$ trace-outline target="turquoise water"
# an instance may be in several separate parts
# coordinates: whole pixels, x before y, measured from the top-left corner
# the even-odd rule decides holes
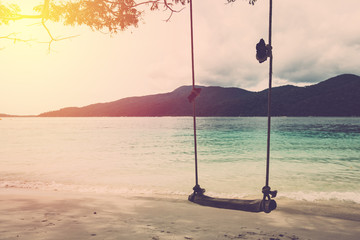
[[[184,117],[165,117],[161,118],[3,118],[0,122],[0,188],[26,188],[53,191],[98,192],[104,193],[157,195],[175,197],[185,197],[191,192],[194,185],[194,155],[192,118]],[[272,118],[271,146],[270,187],[279,191],[279,196],[310,201],[336,199],[360,203],[360,118],[284,118]],[[265,174],[267,119],[262,117],[248,118],[197,118],[199,174],[199,182],[209,195],[225,197],[248,197],[261,196],[261,189],[265,183]]]

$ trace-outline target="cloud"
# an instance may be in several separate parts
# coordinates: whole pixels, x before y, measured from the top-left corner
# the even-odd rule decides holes
[[[195,31],[196,64],[198,75],[198,80],[201,84],[208,85],[235,86],[244,88],[256,85],[254,80],[259,73],[265,73],[267,72],[259,69],[267,69],[262,66],[259,66],[255,58],[255,45],[262,35],[259,31],[266,30],[266,26],[261,26],[259,23],[266,18],[264,11],[266,10],[262,3],[257,6],[251,6],[244,2],[225,5],[222,1],[207,1],[206,3],[200,2],[197,4],[204,3],[200,6],[197,6],[194,17]]]
[[[277,69],[276,76],[287,79],[291,82],[295,83],[315,83],[338,74],[349,72],[359,74],[359,68],[355,66],[360,56],[356,45],[360,32],[353,22],[358,22],[360,18],[359,3],[355,1],[350,1],[345,4],[339,1],[310,1],[281,1],[282,8],[279,13],[279,17],[290,20],[281,22],[279,32],[274,32],[279,35],[276,39],[279,47]],[[287,12],[286,9],[296,9],[296,11]]]
[[[315,1],[289,1],[283,0],[274,2],[273,31],[274,63],[274,77],[280,83],[297,84],[314,83],[324,80],[329,77],[346,72],[359,74],[358,62],[359,56],[359,41],[360,31],[355,22],[360,22],[360,2],[353,0],[346,3],[338,1],[332,2],[323,0]],[[204,84],[234,86],[246,88],[267,87],[262,83],[267,76],[267,67],[258,64],[254,58],[256,42],[263,36],[267,42],[268,12],[268,4],[260,1],[254,6],[249,6],[239,1],[226,6],[214,1],[207,2],[197,9],[201,16],[197,17],[197,31],[195,36],[200,36],[196,45],[198,49],[197,64],[199,71],[199,81]]]

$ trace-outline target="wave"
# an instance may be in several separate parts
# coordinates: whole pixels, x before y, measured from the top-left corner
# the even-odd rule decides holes
[[[55,182],[25,181],[9,181],[0,181],[0,189],[12,188],[13,189],[24,189],[48,191],[73,192],[86,193],[112,194],[116,194],[130,196],[153,196],[165,198],[186,198],[191,192],[191,187],[188,192],[158,188],[146,188],[127,186],[115,186],[87,185],[65,184]],[[351,202],[360,204],[360,191],[346,192],[333,191],[331,192],[321,192],[311,191],[307,192],[301,191],[295,192],[279,192],[278,198],[284,198],[301,201],[315,202],[316,201],[333,201],[331,200]],[[226,198],[236,198],[241,199],[245,198],[250,199],[262,197],[261,193],[255,193],[248,194],[230,193],[207,192],[206,194],[213,197]]]
[[[345,201],[352,202],[360,204],[360,192],[340,192],[336,191],[328,192],[304,192],[300,191],[298,192],[289,192],[281,193],[280,192],[279,197],[284,197],[295,200],[314,202],[317,201],[332,201],[330,200]]]
[[[136,187],[129,187],[107,186],[101,186],[97,185],[93,186],[87,185],[65,184],[55,182],[25,181],[20,181],[16,180],[14,181],[0,181],[0,189],[24,189],[46,191],[73,192],[76,193],[88,193],[111,194],[127,195],[132,196],[143,195],[150,196],[155,195],[164,197],[168,196],[172,197],[183,196],[191,194],[179,191],[171,191],[155,189],[148,189]]]

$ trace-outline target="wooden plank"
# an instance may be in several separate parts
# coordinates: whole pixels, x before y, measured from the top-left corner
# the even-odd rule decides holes
[[[269,200],[256,199],[254,200],[232,199],[220,198],[215,198],[211,197],[201,194],[194,194],[194,193],[189,196],[189,201],[193,202],[200,205],[219,208],[237,210],[252,212],[264,212],[269,213],[273,210],[275,210],[277,206],[276,201],[271,199]]]

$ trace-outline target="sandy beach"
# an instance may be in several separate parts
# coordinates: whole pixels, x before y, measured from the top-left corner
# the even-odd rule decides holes
[[[172,199],[160,197],[138,196],[126,196],[99,194],[52,192],[22,189],[1,189],[0,194],[0,240],[23,239],[135,239],[159,240],[164,239],[217,239],[221,240],[236,239],[325,239],[357,239],[360,234],[360,208],[358,204],[340,202],[336,203],[293,201],[282,199],[277,199],[278,209],[269,214],[261,213],[252,213],[199,206],[187,201],[187,199]]]

